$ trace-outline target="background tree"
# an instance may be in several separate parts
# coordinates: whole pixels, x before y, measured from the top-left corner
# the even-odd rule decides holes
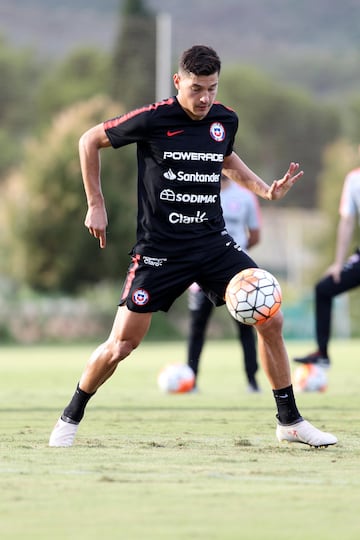
[[[156,53],[156,17],[147,9],[143,0],[126,0],[122,3],[119,33],[115,43],[111,75],[111,94],[112,98],[122,103],[127,111],[155,101]]]
[[[14,164],[19,161],[19,149],[23,140],[33,125],[35,120],[34,98],[40,73],[40,67],[36,61],[32,51],[17,49],[8,46],[4,39],[0,38],[0,164],[0,181],[3,174]]]
[[[348,110],[348,118],[347,127],[348,127],[347,131],[349,135],[350,140],[354,141],[355,144],[360,144],[360,98],[358,94],[351,98],[349,103]]]
[[[103,191],[106,199],[109,222],[107,250],[100,250],[98,243],[87,232],[83,224],[86,211],[86,201],[82,183],[77,148],[79,136],[89,127],[118,112],[118,106],[106,98],[97,97],[89,101],[75,105],[55,117],[51,127],[38,138],[30,141],[27,148],[23,166],[6,180],[0,204],[1,226],[0,249],[8,255],[0,261],[0,270],[36,290],[74,292],[84,284],[104,278],[115,280],[122,276],[129,262],[128,253],[135,237],[136,196],[133,159],[134,149],[129,147],[121,150],[121,155],[110,150],[102,154]]]
[[[37,124],[37,128],[49,125],[52,120],[53,116],[63,109],[70,106],[78,101],[89,99],[98,94],[105,95],[108,93],[108,86],[110,78],[109,71],[111,59],[110,55],[93,49],[77,49],[60,61],[49,66],[40,82],[36,97],[37,108],[38,112]]]

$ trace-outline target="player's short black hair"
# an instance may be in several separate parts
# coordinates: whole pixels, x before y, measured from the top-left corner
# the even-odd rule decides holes
[[[179,64],[179,69],[198,76],[203,75],[207,76],[216,73],[220,73],[221,65],[221,61],[215,50],[210,47],[202,45],[195,45],[182,53]]]

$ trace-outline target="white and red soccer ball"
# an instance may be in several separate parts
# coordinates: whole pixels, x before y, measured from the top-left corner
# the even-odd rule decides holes
[[[225,297],[226,305],[231,315],[238,321],[248,325],[257,325],[263,323],[276,314],[281,307],[282,297],[281,289],[279,284],[275,277],[269,272],[260,268],[248,268],[235,275],[230,281],[227,287]]]
[[[161,391],[165,393],[183,393],[191,391],[194,387],[195,383],[195,376],[193,370],[186,364],[174,363],[166,366],[159,372],[157,380],[158,386]]]
[[[295,391],[300,392],[322,392],[326,391],[328,384],[328,379],[327,368],[316,364],[302,364],[295,368],[293,375],[293,384]]]

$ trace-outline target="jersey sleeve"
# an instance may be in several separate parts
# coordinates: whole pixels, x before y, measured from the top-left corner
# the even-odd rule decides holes
[[[155,129],[158,123],[159,113],[163,108],[171,107],[175,102],[174,98],[170,98],[159,102],[147,105],[129,112],[125,114],[103,122],[104,129],[108,137],[111,144],[115,149],[132,143],[136,143],[148,140],[153,129]]]
[[[139,142],[145,139],[148,132],[148,116],[149,112],[147,108],[141,108],[106,121],[103,123],[104,129],[108,137],[111,144],[115,149],[129,144]]]

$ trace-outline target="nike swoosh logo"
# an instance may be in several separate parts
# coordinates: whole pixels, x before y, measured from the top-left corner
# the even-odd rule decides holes
[[[168,130],[167,132],[167,136],[170,137],[172,137],[180,134],[184,132],[184,130],[180,130],[172,131]]]
[[[278,397],[283,399],[288,398],[288,394],[283,394],[285,395],[279,395]]]

